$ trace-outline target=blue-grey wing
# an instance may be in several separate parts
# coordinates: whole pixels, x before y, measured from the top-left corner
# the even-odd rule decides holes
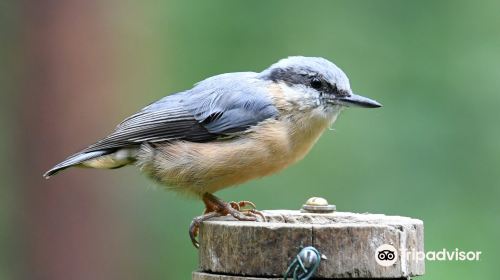
[[[263,120],[277,116],[278,112],[274,105],[261,81],[254,78],[254,73],[231,73],[213,77],[202,82],[196,86],[191,94],[191,99],[185,103],[185,108],[189,110],[193,115],[210,133],[221,134],[235,133],[243,131]]]
[[[266,119],[276,117],[278,112],[258,80],[253,79],[253,73],[233,73],[212,77],[196,85],[193,89],[166,97],[146,107],[134,115],[123,121],[112,134],[81,152],[107,150],[136,145],[146,142],[154,143],[181,140],[196,142],[204,142],[216,139],[222,136],[230,135],[247,130],[250,127]]]

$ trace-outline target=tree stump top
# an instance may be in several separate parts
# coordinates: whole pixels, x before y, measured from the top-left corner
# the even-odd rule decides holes
[[[237,221],[231,217],[221,217],[212,219],[203,223],[200,229],[200,244],[199,255],[200,271],[193,274],[194,279],[254,279],[266,279],[281,278],[289,265],[303,247],[313,246],[327,258],[322,260],[315,277],[326,279],[353,278],[407,278],[424,274],[424,261],[416,258],[415,254],[405,254],[400,252],[423,252],[423,224],[421,220],[398,216],[388,216],[379,214],[339,212],[324,214],[303,213],[299,211],[285,210],[270,210],[263,212],[268,222],[249,222]],[[376,261],[377,248],[385,243],[396,248],[397,254],[394,264],[385,267]]]

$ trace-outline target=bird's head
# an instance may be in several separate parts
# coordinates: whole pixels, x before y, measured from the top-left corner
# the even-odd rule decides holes
[[[279,61],[271,66],[260,74],[262,78],[266,79],[279,84],[287,88],[289,98],[296,98],[295,102],[304,108],[322,108],[326,110],[333,110],[337,111],[344,107],[352,107],[375,108],[383,106],[376,101],[353,93],[350,86],[349,80],[344,72],[333,63],[323,58],[315,57],[311,57],[293,56]]]

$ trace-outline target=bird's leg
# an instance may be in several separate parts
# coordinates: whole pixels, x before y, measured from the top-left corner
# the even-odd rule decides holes
[[[232,202],[228,203],[209,193],[206,193],[201,197],[206,207],[203,215],[197,217],[193,219],[189,228],[189,234],[192,242],[195,247],[198,248],[199,244],[196,238],[198,234],[200,223],[214,217],[230,215],[236,219],[242,221],[258,221],[260,217],[264,222],[266,220],[263,214],[255,209],[255,204],[249,201]],[[248,206],[252,207],[249,209],[243,209]]]

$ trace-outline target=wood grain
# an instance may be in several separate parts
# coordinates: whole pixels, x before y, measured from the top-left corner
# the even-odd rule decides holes
[[[315,277],[328,279],[359,278],[407,278],[424,274],[424,262],[399,253],[396,263],[388,267],[380,266],[375,259],[376,249],[383,244],[390,244],[398,249],[423,251],[423,221],[406,217],[361,213],[336,212],[332,214],[313,214],[287,210],[263,211],[269,222],[245,222],[237,221],[230,217],[221,217],[203,223],[200,230],[200,247],[199,254],[200,270],[206,273],[243,276],[280,278],[289,264],[303,246],[315,246],[327,259],[322,261]],[[225,278],[192,278],[196,279],[227,279]]]

